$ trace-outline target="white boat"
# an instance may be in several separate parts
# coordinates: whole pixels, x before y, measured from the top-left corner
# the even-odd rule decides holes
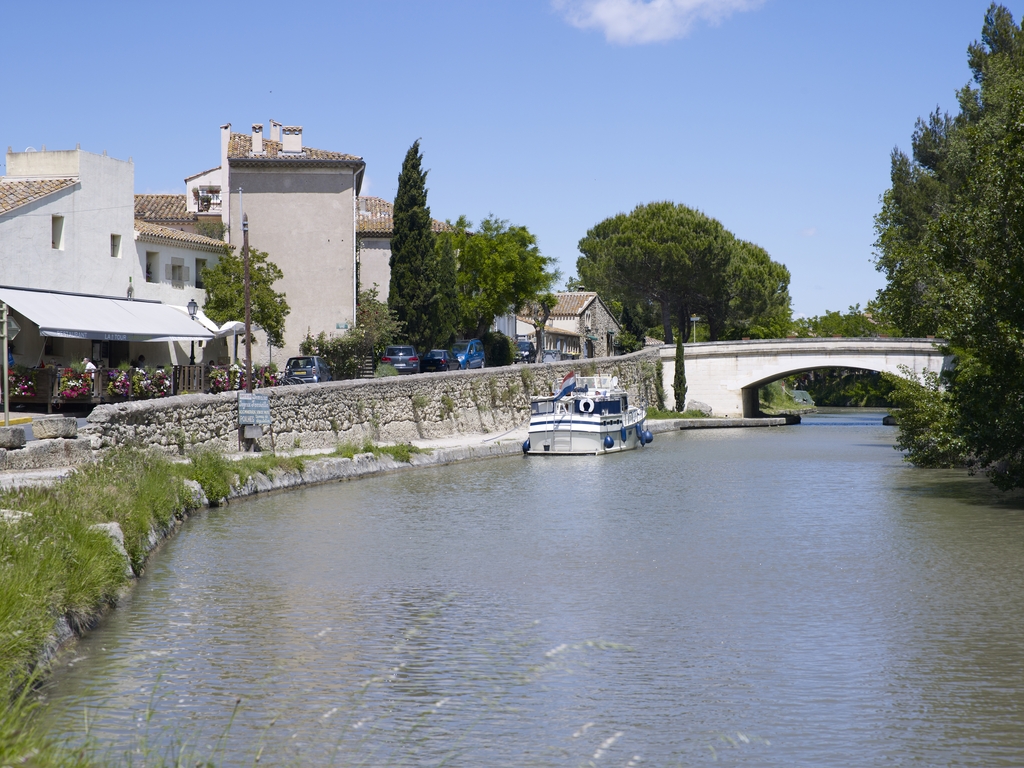
[[[619,385],[617,377],[604,375],[577,378],[571,371],[563,380],[558,393],[547,397],[531,397],[531,416],[528,439],[523,443],[523,452],[527,454],[592,455],[612,453],[639,448],[653,440],[653,436],[645,427],[646,409],[629,405],[627,391]]]

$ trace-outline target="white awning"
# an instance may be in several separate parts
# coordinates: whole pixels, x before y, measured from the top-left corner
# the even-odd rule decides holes
[[[169,305],[154,302],[59,293],[0,287],[0,300],[38,325],[41,336],[112,341],[158,342],[211,340],[215,337],[210,331]]]
[[[243,334],[245,329],[244,323],[237,321],[230,321],[226,322],[222,325],[218,325],[215,321],[206,316],[202,309],[198,309],[194,320],[203,326],[217,338],[227,337],[226,336]],[[186,314],[188,314],[188,310],[187,306],[181,306],[173,305],[174,309]]]

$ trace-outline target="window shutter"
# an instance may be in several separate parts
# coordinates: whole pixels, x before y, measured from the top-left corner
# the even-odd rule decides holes
[[[169,281],[173,280],[172,273],[172,268],[171,264],[165,264],[165,279]]]
[[[190,266],[184,266],[183,271],[183,281],[187,283],[190,282]]]

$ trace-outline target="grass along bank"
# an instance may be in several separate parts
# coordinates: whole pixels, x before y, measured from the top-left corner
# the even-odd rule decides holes
[[[707,414],[702,411],[692,409],[682,412],[670,410],[665,410],[653,407],[647,407],[646,418],[659,420],[664,419],[698,419],[709,418]]]
[[[816,410],[815,404],[803,402],[795,399],[781,381],[776,381],[759,388],[759,406],[762,413],[769,416],[812,412]]]
[[[116,603],[119,594],[142,571],[151,548],[203,502],[192,480],[214,504],[258,473],[302,472],[305,459],[262,454],[235,460],[213,452],[198,452],[186,462],[175,462],[164,455],[135,448],[112,449],[100,462],[82,467],[66,479],[51,486],[0,490],[0,765],[26,764],[40,766],[86,765],[89,761],[54,744],[33,725],[31,688],[46,671],[46,661],[60,643],[89,628],[103,612]],[[351,458],[360,453],[389,456],[406,463],[413,454],[429,452],[409,445],[383,446],[367,443],[339,446],[334,455]],[[123,552],[107,531],[96,526],[116,523],[123,535]]]

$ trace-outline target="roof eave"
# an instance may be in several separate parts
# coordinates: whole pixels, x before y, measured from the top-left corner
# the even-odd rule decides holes
[[[201,250],[213,253],[222,253],[225,246],[232,248],[234,247],[226,243],[199,243],[176,239],[171,237],[149,233],[140,232],[136,230],[137,235],[136,240],[186,249]]]
[[[228,158],[229,165],[235,167],[272,167],[276,166],[293,167],[332,167],[339,168],[346,167],[353,168],[355,173],[359,175],[361,185],[361,176],[365,166],[365,161],[350,159],[329,159],[296,157],[292,158],[268,157],[263,158],[251,157],[240,157],[236,158]]]

